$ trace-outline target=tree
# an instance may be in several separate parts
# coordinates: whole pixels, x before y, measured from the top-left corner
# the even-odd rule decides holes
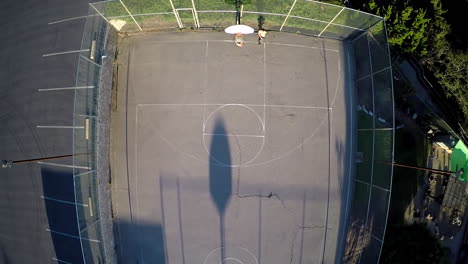
[[[426,55],[427,51],[426,49],[428,37],[426,30],[429,24],[430,20],[426,15],[426,11],[421,8],[417,8],[409,4],[409,2],[403,2],[403,4],[399,4],[396,0],[389,1],[385,1],[381,3],[377,3],[373,0],[371,0],[368,7],[372,12],[384,17],[386,19],[388,28],[389,43],[394,51],[401,55],[416,54]]]
[[[446,262],[447,254],[447,250],[441,247],[437,239],[429,231],[424,224],[419,224],[415,223],[411,225],[393,226],[388,228],[380,263],[387,264],[426,264],[441,264]]]
[[[408,0],[404,1],[396,0],[372,0],[368,2],[356,0],[362,5],[364,10],[382,16],[386,19],[388,34],[388,41],[392,49],[392,54],[402,57],[409,56],[414,56],[420,61],[429,74],[435,78],[437,83],[447,100],[451,113],[460,124],[468,131],[468,51],[464,50],[458,51],[452,48],[451,43],[446,39],[451,31],[451,27],[447,22],[445,17],[446,11],[443,7],[442,0]]]

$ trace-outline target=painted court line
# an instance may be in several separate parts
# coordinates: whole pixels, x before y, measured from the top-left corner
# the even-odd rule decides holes
[[[53,163],[45,162],[38,161],[38,164],[40,164],[54,166],[60,167],[73,168],[82,169],[86,169],[90,170],[92,168],[83,166],[78,166],[62,164]]]
[[[73,263],[65,261],[55,258],[51,258],[54,260],[58,262],[58,263],[71,264]]]
[[[63,203],[67,204],[78,205],[86,207],[88,207],[88,205],[86,204],[77,203],[63,200],[53,198],[42,196],[40,196],[42,199],[47,200]]]
[[[203,133],[203,136],[217,136],[234,137],[249,137],[262,138],[266,137],[263,135],[244,135],[228,134],[215,134],[207,133]]]
[[[263,131],[265,134],[266,126],[266,85],[267,81],[266,80],[266,45],[264,41],[263,44]]]
[[[48,126],[38,125],[37,128],[65,128],[69,129],[67,128],[78,129],[83,129],[86,127],[82,126]]]
[[[83,19],[89,17],[98,16],[100,15],[97,14],[93,15],[81,16],[69,18],[55,21],[49,22],[48,25],[49,25],[65,22],[74,20]]]
[[[285,105],[276,105],[250,104],[240,104],[238,105],[243,105],[251,107],[278,107],[306,109],[320,109],[327,110],[331,109],[331,107],[311,106],[305,106]],[[159,104],[155,103],[157,104],[137,104],[137,107],[154,106],[215,106],[232,105],[230,104],[168,104],[161,103]]]
[[[211,42],[216,43],[214,42],[223,43],[228,43],[235,42],[232,40],[177,40],[179,41],[173,40],[175,41],[155,41],[153,42],[162,43],[194,43]],[[339,50],[333,49],[325,49],[321,47],[308,46],[302,45],[289,44],[285,43],[268,42],[264,44],[267,45],[276,45],[293,47],[304,48],[316,49],[329,51],[338,52],[339,52]],[[258,44],[258,42],[254,41],[244,41],[244,43],[249,43]]]
[[[92,89],[96,87],[92,86],[76,86],[74,87],[68,87],[52,88],[38,89],[39,92],[48,91],[66,90],[85,89]]]
[[[78,53],[82,52],[89,51],[89,49],[84,49],[82,50],[75,50],[60,52],[55,53],[43,54],[42,57],[47,57],[52,56],[65,54]]]
[[[52,230],[47,228],[46,231],[48,231],[52,233],[61,235],[66,236],[72,238],[83,240],[92,241],[90,242],[95,242],[99,243],[100,241],[95,239],[81,238],[77,236],[64,233]]]
[[[269,45],[276,45],[283,46],[294,47],[305,48],[316,49],[328,51],[339,52],[339,50],[332,49],[328,49],[320,47],[307,46],[301,45],[292,44],[280,43],[266,43]],[[251,42],[254,43],[256,42]]]

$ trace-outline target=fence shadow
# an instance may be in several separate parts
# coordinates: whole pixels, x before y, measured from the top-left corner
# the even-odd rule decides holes
[[[71,263],[83,263],[83,259],[81,246],[77,222],[76,210],[74,202],[75,199],[74,194],[73,175],[72,170],[68,169],[46,168],[42,168],[41,172],[44,201],[48,222],[48,228],[50,231],[57,259]]]

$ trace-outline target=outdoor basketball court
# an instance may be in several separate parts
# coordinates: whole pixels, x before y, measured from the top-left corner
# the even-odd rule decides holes
[[[234,44],[232,36],[214,32],[173,32],[169,33],[152,33],[124,38],[118,51],[118,76],[113,98],[111,139],[113,204],[117,250],[121,263],[226,264],[293,263],[335,263],[335,256],[342,245],[343,225],[348,206],[348,181],[352,174],[351,149],[353,142],[350,56],[344,42],[285,33],[269,32],[264,43],[258,46],[256,34],[245,36],[245,45],[241,49]]]

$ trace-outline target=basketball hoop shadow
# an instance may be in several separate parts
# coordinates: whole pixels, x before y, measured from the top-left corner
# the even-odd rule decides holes
[[[227,136],[227,132],[223,121],[221,118],[217,118],[215,124],[212,135],[213,134],[210,146],[209,175],[210,196],[217,209],[220,220],[220,230],[221,264],[225,257],[225,245],[224,222],[224,216],[232,194],[232,182],[231,157],[229,143]],[[224,165],[225,166],[220,166],[220,162]]]

